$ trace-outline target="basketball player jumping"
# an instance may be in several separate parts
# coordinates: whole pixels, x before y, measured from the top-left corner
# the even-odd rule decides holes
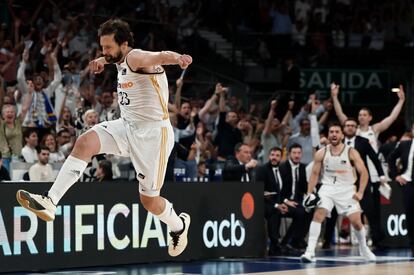
[[[105,64],[115,64],[118,70],[118,101],[121,112],[121,119],[105,122],[96,125],[78,138],[72,152],[63,165],[51,189],[43,195],[32,194],[23,190],[17,191],[17,200],[24,207],[33,212],[40,218],[46,221],[52,221],[55,217],[56,206],[66,192],[81,176],[92,156],[104,153],[130,157],[136,171],[139,184],[140,199],[144,208],[156,216],[170,228],[171,239],[168,249],[169,256],[179,256],[187,246],[187,235],[191,217],[187,213],[176,214],[171,203],[160,195],[160,190],[163,185],[168,158],[174,144],[174,136],[173,129],[170,123],[167,107],[168,97],[168,83],[165,71],[161,65],[170,65],[177,64],[183,69],[187,68],[192,62],[192,57],[188,55],[183,55],[170,51],[150,52],[132,48],[134,41],[129,25],[125,22],[118,19],[111,19],[101,25],[98,34],[104,56],[90,62],[90,70],[95,73],[102,73]]]
[[[330,144],[318,151],[315,155],[312,171],[308,186],[308,191],[304,201],[305,207],[315,204],[317,197],[312,193],[317,183],[320,173],[322,185],[318,192],[320,200],[314,213],[313,220],[310,225],[307,249],[301,257],[302,262],[315,262],[315,250],[321,229],[321,224],[330,213],[334,206],[339,214],[346,215],[355,229],[358,240],[360,255],[367,261],[375,261],[376,257],[370,250],[366,244],[365,229],[361,220],[361,211],[359,202],[362,198],[366,186],[368,181],[368,172],[358,152],[351,147],[342,143],[344,137],[340,124],[334,124],[329,127],[328,137]],[[360,176],[358,192],[355,189],[355,184],[357,179],[355,169],[357,170]]]

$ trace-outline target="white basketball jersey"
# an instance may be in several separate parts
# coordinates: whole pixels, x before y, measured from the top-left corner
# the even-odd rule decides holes
[[[165,120],[169,118],[167,105],[169,93],[168,90],[168,81],[164,70],[160,66],[160,72],[149,74],[133,72],[128,65],[125,58],[124,62],[118,65],[117,63],[118,75],[118,84],[117,89],[118,97],[118,101],[120,108],[122,118],[127,121],[156,121]]]
[[[370,125],[367,131],[362,131],[359,126],[356,133],[357,135],[368,139],[370,144],[376,153],[378,153],[378,136],[374,131]],[[370,158],[367,158],[367,164],[371,182],[379,182],[379,176],[374,164],[373,163]]]
[[[374,131],[370,125],[367,131],[362,131],[359,126],[357,129],[356,135],[363,137],[368,139],[370,144],[376,153],[378,153],[378,137],[376,133]]]
[[[341,153],[337,156],[331,154],[331,145],[327,145],[322,165],[322,174],[321,183],[325,185],[344,186],[354,185],[357,179],[356,173],[354,168],[350,161],[349,152],[352,147],[345,145]]]

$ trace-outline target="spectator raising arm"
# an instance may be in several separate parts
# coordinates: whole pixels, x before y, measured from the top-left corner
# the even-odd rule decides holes
[[[53,65],[53,69],[54,73],[53,79],[51,82],[44,90],[49,98],[51,98],[52,97],[54,92],[60,83],[61,83],[62,77],[61,71],[56,57],[56,52],[54,51],[50,53],[50,58]]]
[[[216,84],[216,88],[214,93],[213,94],[210,99],[209,98],[201,109],[200,108],[199,114],[199,118],[203,121],[207,120],[206,119],[206,115],[210,110],[213,105],[216,101],[219,96],[219,93],[217,89],[218,85],[220,85],[221,84]]]
[[[225,96],[227,91],[227,88],[222,87],[222,86],[220,83],[218,84],[216,86],[216,92],[217,90],[220,96],[219,103],[219,112],[221,113],[226,112],[226,100]],[[218,85],[218,88],[217,86]]]
[[[243,143],[247,144],[251,146],[253,141],[254,135],[253,127],[252,126],[250,122],[246,120],[240,120],[238,124],[238,128],[242,134],[243,142]]]
[[[23,96],[29,89],[26,80],[25,73],[26,67],[29,63],[29,50],[27,49],[23,50],[22,59],[18,68],[17,75],[17,79],[19,87],[22,92]]]
[[[275,99],[271,101],[271,105],[269,111],[268,116],[265,122],[265,126],[263,132],[263,133],[265,136],[269,136],[271,133],[271,123],[274,118],[275,118],[276,108],[278,103]],[[288,111],[289,113],[289,110]]]
[[[318,104],[316,100],[312,101],[311,113],[309,116],[309,117],[311,128],[312,147],[315,148],[319,148],[320,146],[319,129],[319,125],[317,120],[316,109],[318,108]]]
[[[23,96],[22,105],[22,109],[18,117],[21,122],[23,122],[30,107],[32,102],[34,89],[34,85],[32,81],[28,81],[27,85],[28,87],[28,92]]]
[[[291,126],[290,123],[290,122],[292,119],[292,111],[294,107],[295,102],[293,101],[295,100],[290,100],[288,103],[288,108],[286,113],[282,120],[282,124]]]
[[[323,103],[322,108],[324,110],[321,116],[320,116],[318,121],[320,126],[320,130],[322,130],[323,126],[324,125],[325,125],[329,117],[330,111],[331,111],[333,106],[331,101],[329,100],[327,100]]]
[[[299,113],[289,122],[289,124],[292,129],[292,133],[295,134],[299,132],[300,130],[300,123],[303,119],[307,118],[309,113],[310,107],[308,103],[306,103],[301,109]],[[314,99],[316,95],[312,94],[311,94],[308,101],[310,101]]]

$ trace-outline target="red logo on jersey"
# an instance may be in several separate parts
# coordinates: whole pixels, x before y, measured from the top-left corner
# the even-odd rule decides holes
[[[126,89],[129,88],[133,87],[134,83],[133,85],[133,82],[126,82],[124,83],[118,83],[118,88]]]

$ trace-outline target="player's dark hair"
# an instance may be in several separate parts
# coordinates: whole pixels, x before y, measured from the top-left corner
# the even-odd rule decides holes
[[[101,24],[99,29],[98,32],[98,36],[101,37],[101,36],[114,34],[114,39],[117,44],[120,45],[125,42],[128,42],[128,46],[133,47],[134,45],[134,39],[128,23],[122,20],[118,19],[111,19]]]
[[[330,128],[335,127],[337,127],[341,129],[342,132],[342,126],[339,122],[335,121],[330,123],[329,122],[328,130],[329,132]]]
[[[269,154],[274,151],[279,151],[282,155],[283,153],[283,152],[281,148],[276,146],[274,147],[273,147],[269,150]]]
[[[298,148],[300,148],[302,151],[302,146],[301,145],[297,143],[293,143],[289,148],[288,150],[289,154],[293,149]]]
[[[37,153],[40,154],[42,150],[45,150],[50,152],[50,149],[44,145],[38,145],[36,148]]]
[[[237,143],[235,146],[235,150],[234,148],[235,153],[239,152],[241,149],[241,147],[245,145],[248,146],[246,143],[239,142],[241,143]]]
[[[69,133],[70,135],[70,131],[67,129],[66,128],[62,128],[61,131],[60,129],[56,136],[59,137],[60,137],[64,134],[62,133]]]
[[[355,122],[358,126],[359,122],[358,121],[356,118],[352,117],[348,117],[344,122],[344,126],[346,123],[346,122],[351,121]]]
[[[365,107],[364,107],[359,110],[361,111],[365,111],[371,116],[372,116],[372,112],[369,108]]]
[[[25,139],[30,137],[32,133],[34,133],[38,134],[36,129],[34,128],[27,128],[23,133],[23,138]]]
[[[300,120],[300,126],[301,126],[306,122],[310,123],[310,120],[308,118],[304,118]]]

